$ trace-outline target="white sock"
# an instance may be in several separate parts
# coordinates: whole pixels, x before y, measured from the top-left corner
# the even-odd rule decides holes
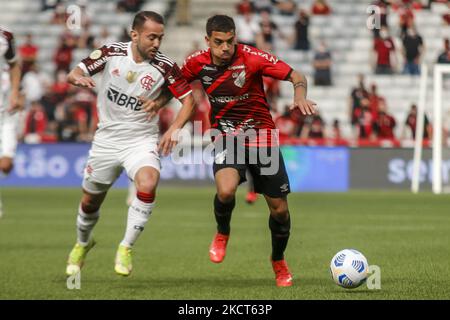
[[[86,214],[82,209],[80,204],[79,209],[79,213],[77,219],[77,240],[79,244],[85,246],[89,243],[92,231],[97,222],[99,218],[99,211],[92,213]]]
[[[154,206],[155,202],[149,203],[144,202],[135,197],[132,202],[129,208],[128,212],[127,225],[125,234],[124,238],[120,244],[127,247],[132,247],[143,230],[145,225],[149,218]]]

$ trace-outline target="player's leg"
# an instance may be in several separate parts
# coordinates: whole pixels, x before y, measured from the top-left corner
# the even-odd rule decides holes
[[[77,233],[77,240],[75,245],[69,255],[66,271],[66,275],[72,275],[80,271],[85,261],[87,253],[95,244],[92,234],[93,230],[99,219],[100,215],[100,208],[110,187],[121,173],[121,169],[120,164],[117,158],[117,151],[109,148],[102,148],[94,145],[90,152],[86,167],[84,171],[84,176],[82,184],[83,194],[78,209],[78,213],[76,221]]]
[[[155,151],[156,145],[147,144],[145,147],[133,149],[129,154],[124,155],[124,166],[129,177],[133,178],[136,190],[128,210],[127,223],[124,237],[119,246],[116,254],[115,265],[115,270],[117,274],[125,276],[131,275],[132,267],[132,248],[140,235],[149,219],[155,205],[155,199],[156,191],[160,176],[160,160],[158,155]]]
[[[289,240],[291,224],[289,211],[286,197],[280,198],[272,198],[266,195],[264,195],[270,211],[269,220],[269,227],[271,232],[272,250],[271,258],[273,269],[276,275],[277,286],[288,286],[292,285],[292,276],[289,270],[286,262],[284,258],[284,254]]]
[[[92,236],[93,230],[99,219],[100,213],[100,208],[105,198],[109,185],[98,184],[84,181],[83,184],[83,194],[79,205],[77,219],[76,218],[77,236],[77,240],[75,245],[69,254],[66,270],[66,275],[72,275],[78,273],[83,266],[88,252],[95,245],[95,241]]]
[[[135,183],[131,180],[130,179],[128,186],[128,191],[126,201],[127,206],[130,206],[132,202],[136,195],[137,190],[136,189]]]
[[[215,180],[217,192],[214,199],[214,213],[217,225],[217,232],[210,246],[209,253],[211,261],[217,263],[223,262],[226,252],[226,247],[228,242],[230,231],[230,223],[233,210],[235,206],[235,194],[238,186],[242,179],[242,175],[236,168],[230,167],[225,167],[215,172]]]
[[[255,191],[264,194],[270,212],[269,219],[269,226],[271,234],[272,246],[272,252],[271,256],[272,266],[275,273],[277,286],[288,286],[292,285],[292,277],[284,258],[284,254],[289,240],[291,223],[287,199],[287,195],[290,193],[289,180],[286,170],[281,152],[276,148],[269,149],[270,161],[269,165],[260,164],[253,166],[248,166],[252,174],[255,182]]]

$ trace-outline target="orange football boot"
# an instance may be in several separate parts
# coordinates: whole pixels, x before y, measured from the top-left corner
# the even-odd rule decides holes
[[[225,235],[217,232],[210,246],[209,252],[210,260],[215,263],[221,263],[223,260],[225,256],[227,243],[229,239],[229,235]]]
[[[292,285],[292,275],[289,270],[286,262],[283,258],[283,260],[273,261],[271,258],[272,267],[276,277],[276,285],[279,287],[288,287]]]

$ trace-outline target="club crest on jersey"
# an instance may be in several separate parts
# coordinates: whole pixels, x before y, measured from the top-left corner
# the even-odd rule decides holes
[[[136,81],[137,76],[137,72],[129,71],[128,72],[126,78],[126,80],[130,83],[132,83]]]
[[[245,84],[246,77],[246,73],[244,69],[242,72],[241,72],[237,75],[235,80],[234,83],[237,87],[242,88]],[[233,77],[234,79],[234,75],[233,73]]]
[[[142,78],[140,82],[143,89],[149,91],[153,86],[153,85],[156,81],[152,78],[150,74],[148,74]]]

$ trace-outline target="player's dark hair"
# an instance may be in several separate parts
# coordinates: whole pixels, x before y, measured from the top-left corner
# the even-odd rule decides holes
[[[208,19],[206,26],[206,32],[208,36],[211,36],[213,31],[226,33],[227,32],[235,32],[235,25],[234,21],[231,17],[224,15],[214,15]]]
[[[164,18],[159,14],[155,12],[151,11],[139,11],[135,16],[132,25],[132,29],[134,30],[139,29],[144,25],[145,21],[149,19],[159,24],[163,24],[164,26]]]

